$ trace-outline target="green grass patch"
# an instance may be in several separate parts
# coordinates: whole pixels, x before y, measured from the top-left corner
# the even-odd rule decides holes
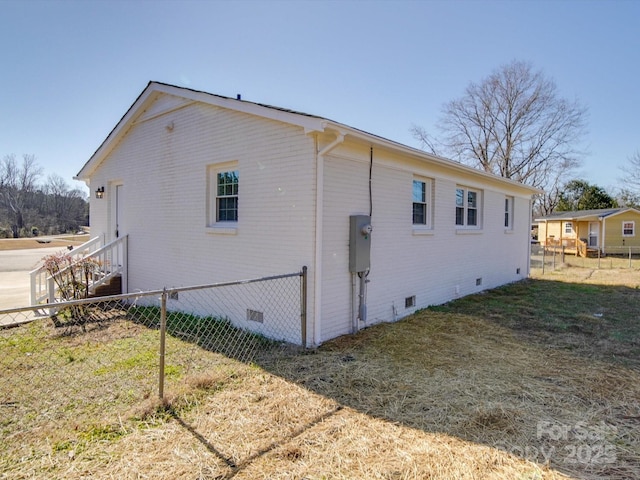
[[[267,350],[280,344],[279,343],[252,331],[236,327],[228,318],[224,318],[212,316],[200,316],[184,312],[169,311],[166,317],[166,330],[169,335],[195,344],[202,348],[246,361],[250,360],[255,352]],[[130,309],[128,313],[129,317],[148,327],[160,329],[161,311],[160,307],[150,306],[145,307],[135,306]]]
[[[631,287],[612,285],[597,285],[535,279],[530,279],[472,295],[438,306],[429,307],[428,311],[449,314],[463,314],[489,320],[524,335],[531,335],[548,345],[580,352],[591,357],[605,358],[628,365],[640,365],[637,353],[640,346],[640,322],[637,315],[640,310],[640,290]]]

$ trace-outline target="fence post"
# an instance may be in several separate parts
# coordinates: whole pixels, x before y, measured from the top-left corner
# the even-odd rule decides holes
[[[159,390],[158,394],[161,401],[164,400],[164,382],[165,360],[165,349],[166,327],[166,309],[167,293],[166,288],[163,291],[161,298],[161,307],[160,330],[160,340],[159,363]]]
[[[632,248],[633,247],[629,246],[629,268],[632,268]]]
[[[30,304],[31,306],[35,306],[37,302],[36,300],[37,296],[36,289],[37,282],[39,286],[40,280],[39,275],[41,271],[39,270],[38,269],[37,273],[31,272],[30,275]]]
[[[601,257],[601,251],[599,247],[598,249],[598,269],[602,268],[601,267],[600,263]]]
[[[305,349],[307,345],[307,266],[303,266],[301,275],[302,279],[301,286],[301,327],[302,345]]]
[[[544,276],[545,270],[546,252],[546,245],[544,245],[542,251],[542,273]]]
[[[565,262],[565,245],[562,245],[561,258],[561,264],[564,264]]]

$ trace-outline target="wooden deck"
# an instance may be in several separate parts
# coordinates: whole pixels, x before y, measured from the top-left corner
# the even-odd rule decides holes
[[[599,257],[599,248],[595,247],[589,247],[586,242],[580,239],[557,239],[552,237],[548,237],[545,242],[544,246],[547,251],[556,252],[562,252],[567,254],[571,254],[582,257]]]

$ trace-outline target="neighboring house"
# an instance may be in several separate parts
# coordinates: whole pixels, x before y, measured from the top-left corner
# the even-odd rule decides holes
[[[576,254],[582,256],[602,254],[627,254],[630,247],[640,247],[640,237],[635,230],[640,223],[640,211],[632,208],[611,208],[603,209],[560,212],[534,219],[538,224],[538,238],[541,244],[547,247],[564,247],[566,253]]]
[[[128,291],[219,282],[292,272],[308,266],[308,345],[316,345],[365,325],[396,320],[422,308],[528,277],[532,197],[538,190],[394,142],[324,118],[151,81],[78,174],[98,195],[91,197],[91,232],[107,241],[128,234]],[[360,292],[366,300],[366,309],[359,308]]]

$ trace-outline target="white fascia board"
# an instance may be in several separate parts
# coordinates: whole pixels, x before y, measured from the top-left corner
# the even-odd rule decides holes
[[[442,166],[448,169],[468,174],[482,177],[484,179],[503,184],[509,185],[509,187],[526,191],[528,195],[543,194],[543,190],[529,186],[508,178],[500,177],[446,158],[430,154],[422,150],[404,145],[381,137],[334,122],[327,121],[324,127],[335,130],[344,131],[348,136],[400,153],[411,156],[417,159]]]
[[[620,210],[620,211],[607,215],[600,217],[600,219],[608,218],[623,214],[624,213],[633,212],[639,214],[640,214],[640,211],[634,208],[630,207],[629,208],[625,208]]]
[[[142,92],[94,153],[81,169],[74,179],[87,181],[91,176],[93,172],[101,162],[118,142],[136,118],[144,112],[144,107],[149,103],[157,98],[152,88],[151,82]]]
[[[223,108],[253,115],[303,127],[307,133],[314,131],[322,131],[325,120],[321,118],[285,110],[244,100],[239,100],[231,98],[200,91],[193,90],[155,82],[153,82],[148,86],[155,91],[181,97],[211,105]]]
[[[234,99],[217,95],[156,82],[150,82],[96,151],[83,167],[75,178],[79,180],[87,180],[96,168],[140,115],[144,112],[146,106],[153,101],[161,94],[166,94],[184,98],[189,100],[219,107],[273,120],[302,127],[306,133],[323,132],[327,121],[322,118],[284,110],[247,101]]]

